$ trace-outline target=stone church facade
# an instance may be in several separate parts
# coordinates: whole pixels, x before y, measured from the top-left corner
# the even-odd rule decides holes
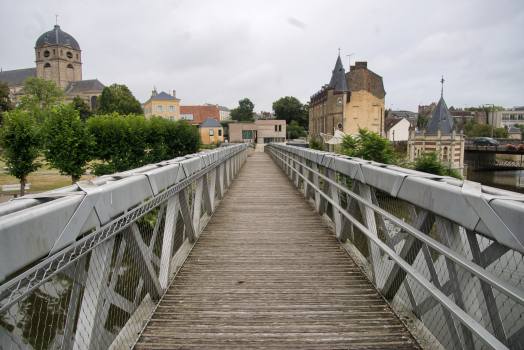
[[[315,94],[311,98],[309,105],[309,127],[310,135],[316,135],[318,140],[322,140],[321,134],[333,135],[336,130],[349,134],[358,134],[358,127],[367,128],[371,131],[379,133],[383,137],[385,136],[384,121],[385,92],[382,77],[371,71],[367,67],[367,62],[356,62],[346,74],[339,55],[332,75],[330,83],[325,85]]]
[[[104,85],[96,79],[88,80],[82,80],[82,63],[81,50],[77,41],[69,34],[61,30],[59,25],[55,25],[52,30],[42,34],[37,40],[35,46],[35,57],[36,67],[0,72],[0,81],[8,83],[11,95],[11,100],[15,105],[23,94],[23,82],[30,77],[41,78],[47,81],[54,81],[58,86],[64,90],[66,103],[72,101],[75,96],[80,96],[90,107],[93,110],[97,108],[97,98],[102,92]]]

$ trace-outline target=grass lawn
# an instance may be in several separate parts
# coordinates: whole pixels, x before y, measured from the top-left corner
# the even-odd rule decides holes
[[[31,183],[29,192],[36,191],[45,191],[67,186],[72,184],[71,177],[58,174],[33,173],[28,175],[28,182]],[[0,173],[0,185],[5,185],[18,184],[20,183],[18,179],[12,176],[8,175],[4,173]],[[93,175],[83,175],[80,181],[87,180],[91,180],[97,177]],[[10,191],[9,193],[17,193],[20,191]]]

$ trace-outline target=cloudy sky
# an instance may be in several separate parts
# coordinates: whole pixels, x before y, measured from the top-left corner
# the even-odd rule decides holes
[[[490,103],[507,107],[524,105],[524,1],[445,0],[435,1],[408,0],[404,1],[379,0],[355,1],[308,1],[267,0],[261,1],[164,0],[148,1],[132,0],[122,1],[76,0],[58,1],[0,0],[0,48],[0,66],[5,70],[34,67],[34,45],[39,35],[53,28],[56,13],[60,27],[77,40],[82,50],[83,79],[98,78],[105,86],[114,83],[127,85],[141,103],[148,99],[154,86],[159,92],[176,90],[182,105],[216,103],[232,108],[238,106],[238,100],[247,97],[253,101],[256,111],[271,111],[272,102],[284,96],[294,96],[304,103],[324,84],[328,83],[339,51],[347,72],[351,53],[351,62],[367,60],[369,69],[383,77],[386,91],[386,107],[416,111],[419,105],[439,101],[441,75],[445,78],[444,95],[448,106],[464,107]]]

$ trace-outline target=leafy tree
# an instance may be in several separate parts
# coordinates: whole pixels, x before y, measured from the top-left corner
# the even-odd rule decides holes
[[[315,138],[317,137],[313,134],[311,137],[309,144],[309,148],[312,149],[317,150],[324,151],[325,149],[322,143]]]
[[[422,151],[421,157],[417,158],[413,166],[414,170],[424,172],[441,176],[449,176],[463,180],[458,169],[450,169],[438,159],[438,153],[434,151],[430,152],[426,152]]]
[[[75,96],[72,102],[73,105],[75,110],[78,111],[80,119],[84,121],[85,121],[92,116],[93,116],[94,112],[90,110],[89,106],[85,102],[80,96]]]
[[[2,159],[5,161],[7,168],[7,173],[20,180],[21,188],[20,196],[24,196],[25,192],[25,185],[27,182],[27,175],[37,170],[42,164],[35,161],[39,155],[39,148],[42,144],[40,133],[35,118],[26,111],[17,109],[8,113],[4,116],[4,128],[1,129],[0,140],[1,145],[4,150]]]
[[[185,120],[181,120],[174,122],[169,122],[167,125],[167,137],[165,142],[167,149],[167,154],[166,159],[170,159],[199,152],[202,143],[200,134],[196,126]]]
[[[452,106],[448,109],[451,111],[455,111],[455,110],[454,106]]]
[[[272,107],[275,112],[276,119],[281,120],[286,120],[286,124],[290,125],[292,121],[296,121],[300,126],[304,127],[308,127],[308,121],[309,109],[307,104],[305,105],[300,102],[297,98],[290,96],[286,96],[272,103]]]
[[[382,163],[387,164],[394,164],[396,158],[393,147],[389,146],[389,141],[381,137],[378,133],[369,131],[367,128],[359,128],[359,135],[357,136],[347,135],[343,136],[340,149],[341,153],[350,156]]]
[[[475,118],[470,118],[464,125],[464,133],[469,137],[491,137],[492,126],[487,124],[479,124]],[[504,128],[494,128],[493,131],[493,137],[498,138],[509,138],[509,132]]]
[[[121,115],[130,115],[128,114],[142,115],[143,113],[140,102],[136,99],[132,93],[126,85],[113,84],[110,86],[104,88],[101,94],[98,98],[98,104],[99,106],[96,112],[99,115],[111,114],[116,112]]]
[[[417,121],[417,127],[420,129],[425,128],[429,120],[430,119],[427,119],[423,116],[420,114],[418,114]]]
[[[19,109],[26,110],[35,118],[38,123],[42,123],[52,110],[54,105],[63,100],[64,94],[62,89],[53,81],[46,81],[41,78],[29,77],[31,78],[26,79],[23,85],[24,95],[20,98],[20,102],[18,106]]]
[[[507,129],[503,128],[495,128],[493,131],[493,137],[496,138],[509,138],[509,133]]]
[[[288,134],[290,139],[299,139],[297,138],[308,136],[305,132],[303,127],[299,125],[298,121],[293,120],[288,126],[287,124],[286,130]]]
[[[10,91],[7,82],[0,82],[0,115],[11,110],[12,108],[11,102],[10,99]]]
[[[91,151],[94,145],[93,137],[89,132],[72,104],[56,106],[45,121],[43,127],[45,141],[47,150],[44,153],[46,161],[53,167],[59,169],[61,175],[71,176],[73,184],[77,182],[86,171],[89,162],[92,158]]]
[[[245,98],[239,101],[239,107],[235,108],[230,111],[230,115],[232,120],[243,121],[252,121],[253,119],[253,114],[254,104],[247,98]]]

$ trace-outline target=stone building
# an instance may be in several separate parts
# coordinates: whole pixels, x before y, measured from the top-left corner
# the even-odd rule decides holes
[[[356,62],[355,66],[350,66],[350,71],[346,74],[339,55],[336,62],[335,68],[332,72],[330,83],[325,85],[316,94],[312,95],[309,104],[309,130],[311,135],[316,135],[318,140],[322,140],[321,134],[334,135],[335,129],[348,134],[357,134],[359,127],[365,128],[384,136],[384,106],[386,93],[384,89],[382,77],[373,72],[367,68],[367,62]]]
[[[230,110],[227,107],[223,106],[218,106],[219,108],[220,120],[223,121],[227,121],[231,120],[230,114]],[[216,104],[205,103],[204,106],[216,106]]]
[[[151,98],[144,103],[143,106],[144,114],[147,119],[154,115],[155,116],[173,120],[180,120],[180,99],[176,98],[176,92],[177,91],[173,90],[173,95],[168,94],[163,91],[161,93],[157,93],[156,89],[152,91]]]
[[[101,93],[105,86],[96,79],[90,80],[82,80],[82,59],[80,46],[76,40],[69,34],[61,30],[59,25],[55,25],[53,29],[42,34],[37,40],[35,46],[35,57],[36,67],[6,71],[0,72],[0,81],[8,83],[11,95],[11,100],[15,105],[23,94],[23,82],[30,77],[41,78],[47,81],[54,81],[58,86],[64,90],[66,102],[71,102],[75,96],[79,96],[89,105],[92,110],[96,109],[98,105],[96,99]]]
[[[212,118],[208,118],[200,125],[199,130],[203,144],[208,144],[224,142],[223,127],[216,119]]]
[[[413,127],[411,128],[408,143],[408,157],[411,162],[422,155],[422,152],[427,152],[436,151],[440,160],[451,168],[458,169],[463,176],[463,167],[465,139],[463,134],[458,131],[453,118],[442,96],[440,100],[436,105],[425,129],[418,131]]]

